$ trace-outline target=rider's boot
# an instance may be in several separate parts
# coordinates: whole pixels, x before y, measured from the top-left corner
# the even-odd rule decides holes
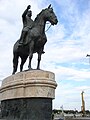
[[[20,39],[19,44],[21,47],[24,43],[26,35],[26,32],[22,32],[21,38]]]

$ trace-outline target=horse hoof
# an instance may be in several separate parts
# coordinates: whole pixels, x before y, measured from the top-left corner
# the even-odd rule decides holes
[[[37,70],[40,70],[40,68],[37,68]]]
[[[16,73],[14,72],[11,74],[14,75]]]
[[[30,70],[34,70],[31,68],[27,69]]]

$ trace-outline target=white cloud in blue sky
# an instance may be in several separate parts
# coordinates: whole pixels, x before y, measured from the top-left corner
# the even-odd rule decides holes
[[[0,0],[0,80],[2,80],[6,77],[12,74],[12,58],[13,60],[12,50],[14,43],[19,39],[22,27],[22,21],[21,17],[23,12],[26,8],[28,4],[31,4],[31,7],[33,15],[32,18],[34,19],[39,12],[41,11],[41,9],[45,8],[51,3],[59,21],[57,26],[52,26],[46,33],[48,40],[45,46],[45,52],[46,52],[42,57],[41,65],[41,69],[45,70],[49,70],[55,73],[56,79],[58,86],[56,89],[56,95],[55,99],[53,103],[53,108],[60,109],[60,106],[64,105],[64,109],[72,109],[74,110],[75,108],[79,110],[81,109],[81,93],[83,89],[85,92],[84,96],[85,94],[86,109],[90,109],[90,69],[89,58],[86,57],[86,53],[90,54],[90,0],[47,0],[49,1],[41,0],[12,0]],[[36,63],[37,57],[38,56],[34,55],[33,62],[33,67],[36,67]],[[23,69],[27,69],[28,59],[25,65]]]

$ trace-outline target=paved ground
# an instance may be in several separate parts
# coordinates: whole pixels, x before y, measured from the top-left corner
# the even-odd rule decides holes
[[[71,120],[90,120],[90,118],[83,117],[85,118],[75,118]]]
[[[63,119],[57,118],[53,120],[90,120],[90,118],[85,118],[87,117],[81,118],[82,117],[74,118],[70,117],[66,117]]]

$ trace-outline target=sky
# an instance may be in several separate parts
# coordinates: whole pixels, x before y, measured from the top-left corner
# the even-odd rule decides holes
[[[63,109],[81,110],[81,104],[82,106],[81,97],[81,92],[84,91],[85,108],[86,110],[90,110],[90,64],[89,57],[86,57],[87,54],[90,54],[90,0],[47,0],[49,1],[43,0],[0,0],[0,86],[1,84],[3,79],[11,75],[12,74],[13,66],[12,62],[13,56],[13,46],[14,44],[20,37],[21,32],[23,24],[22,23],[22,15],[23,11],[27,8],[28,5],[31,5],[32,15],[32,19],[34,20],[37,15],[42,9],[47,8],[49,4],[51,4],[56,15],[58,19],[58,24],[54,26],[51,26],[47,32],[46,33],[47,38],[47,42],[45,45],[45,53],[42,57],[41,64],[41,69],[43,70],[50,71],[55,73],[55,80],[58,85],[55,91],[55,98],[53,101],[53,109],[61,109],[62,104],[63,105]],[[32,61],[32,68],[36,69],[37,59],[37,54],[35,54]],[[24,70],[28,69],[28,59],[24,66]],[[47,30],[50,24],[46,24],[46,28]],[[18,65],[18,71],[16,72],[19,72],[19,67]],[[20,65],[20,61],[19,59],[19,63]]]

